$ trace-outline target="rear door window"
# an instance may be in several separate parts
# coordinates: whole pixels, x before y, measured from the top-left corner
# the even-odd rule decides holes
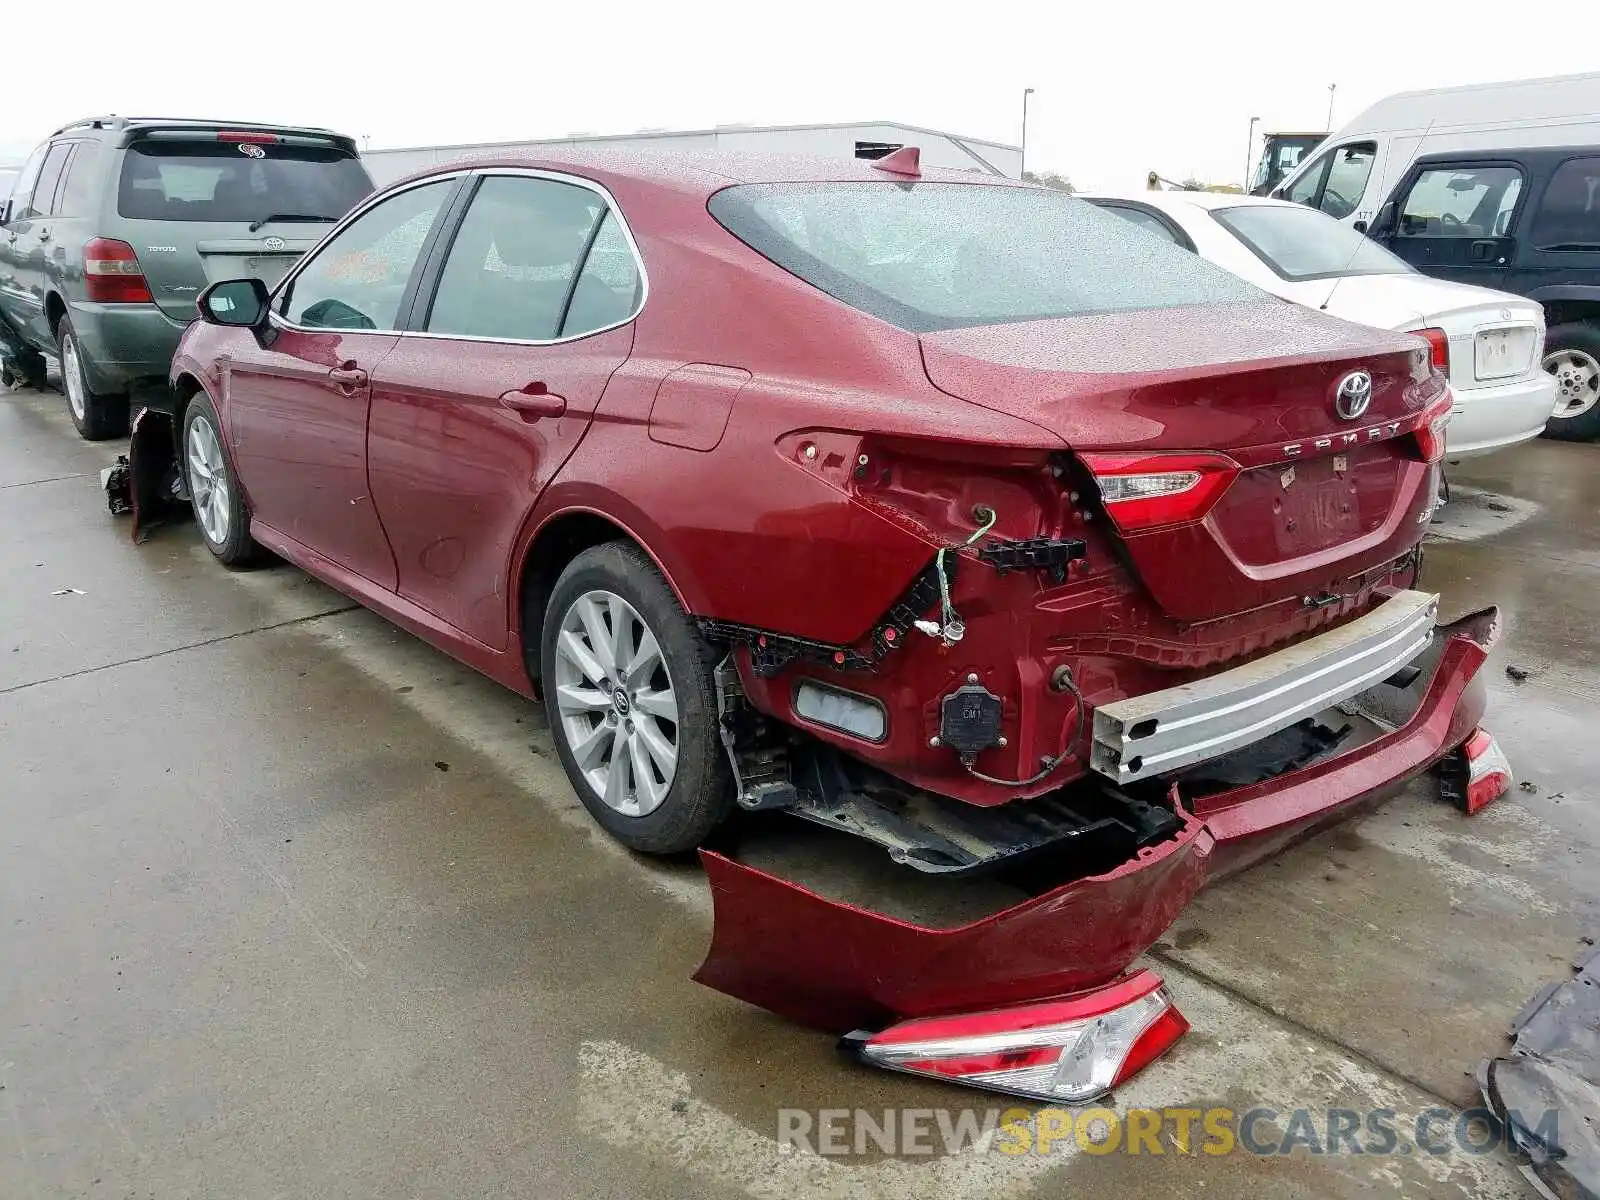
[[[602,195],[585,187],[544,178],[501,176],[484,179],[456,234],[438,284],[425,329],[432,333],[521,341],[549,341],[561,336],[579,267],[608,209]]]
[[[1534,247],[1541,250],[1600,251],[1600,158],[1568,159],[1554,173],[1529,226],[1529,240]]]
[[[457,183],[453,178],[407,189],[368,209],[323,245],[292,281],[280,302],[279,310],[288,322],[302,327],[379,331],[395,330],[400,306],[418,257],[437,216]]]
[[[142,220],[249,223],[273,216],[332,221],[340,218],[373,190],[369,177],[357,157],[340,148],[272,143],[147,139],[131,144],[124,156],[118,188],[118,211],[122,217]]]
[[[1522,171],[1509,165],[1427,167],[1418,174],[1402,202],[1395,230],[1396,236],[1410,238],[1457,238],[1480,239],[1506,235],[1523,183]]]
[[[16,215],[20,218],[38,217],[49,214],[66,161],[72,151],[72,143],[57,143],[51,147],[45,158],[36,184],[25,208]]]
[[[50,147],[45,144],[34,150],[23,166],[11,193],[8,221],[16,221],[22,219],[24,212],[29,208],[33,192],[45,157]]]

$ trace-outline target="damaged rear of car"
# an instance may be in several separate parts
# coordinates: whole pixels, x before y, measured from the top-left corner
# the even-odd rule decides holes
[[[1474,677],[1496,635],[1493,611],[1439,626],[1439,599],[1419,588],[1420,542],[1434,505],[1451,395],[1424,342],[1295,308],[1070,196],[919,166],[907,150],[873,164],[791,159],[594,157],[470,162],[402,182],[355,214],[268,295],[254,284],[249,316],[212,310],[185,336],[172,375],[231,506],[250,536],[513,688],[543,693],[558,754],[578,797],[608,833],[644,853],[703,851],[716,902],[714,943],[698,978],[726,992],[840,1034],[865,1062],[1040,1098],[1082,1101],[1116,1084],[1182,1035],[1183,1023],[1153,976],[1128,970],[1209,878],[1249,863],[1448,756],[1477,732],[1484,696]],[[735,852],[740,809],[750,830],[797,818],[883,850],[900,880],[937,878],[950,895],[999,879],[1005,899],[939,923],[767,869]],[[368,331],[294,323],[297,281],[315,276],[333,301],[350,273],[328,269],[419,193],[435,197],[407,251],[379,255],[386,292],[410,300]],[[347,424],[336,460],[280,411],[287,371],[339,390]],[[550,309],[549,338],[520,339],[435,324],[447,292],[463,318]],[[1464,795],[1479,804],[1507,778],[1481,737],[1456,771]],[[134,447],[136,492],[156,490],[138,430]],[[285,463],[318,486],[283,487]],[[600,296],[600,316],[565,332]]]
[[[1439,597],[1417,589],[1421,539],[1433,511],[1451,399],[1423,344],[1273,304],[1191,260],[1119,241],[1084,207],[1019,189],[818,183],[731,188],[712,197],[711,213],[763,256],[832,296],[912,335],[932,388],[1040,432],[1024,444],[976,445],[939,430],[798,433],[778,443],[794,468],[823,477],[863,511],[927,542],[923,573],[855,639],[837,644],[710,624],[741,649],[740,679],[724,678],[725,730],[746,808],[778,808],[880,842],[900,864],[950,874],[1028,864],[1059,883],[982,921],[950,929],[921,928],[835,900],[716,855],[707,859],[718,903],[717,937],[699,979],[762,1005],[834,1029],[992,1010],[968,1043],[944,1026],[945,1052],[925,1055],[925,1073],[1038,1098],[1079,1101],[1106,1089],[1123,1068],[1116,1055],[1086,1075],[1072,1066],[1131,1004],[1172,1041],[1182,1031],[1148,992],[1106,1007],[1074,1034],[1011,1006],[1099,987],[1127,988],[1123,973],[1211,876],[1246,865],[1426,767],[1473,733],[1484,703],[1470,683],[1496,633],[1493,612],[1439,628]],[[859,1032],[848,1043],[864,1060],[902,1069]],[[790,727],[754,734],[744,707]],[[1126,1058],[1142,1036],[1136,1028],[1118,1043]]]

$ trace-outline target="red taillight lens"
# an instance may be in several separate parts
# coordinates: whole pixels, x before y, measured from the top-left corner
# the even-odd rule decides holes
[[[1447,386],[1444,396],[1427,410],[1415,433],[1416,440],[1423,462],[1436,463],[1443,459],[1446,449],[1446,429],[1451,417],[1454,400],[1453,392]]]
[[[132,247],[125,242],[106,238],[94,238],[84,245],[85,290],[88,300],[105,303],[150,303],[153,298]]]
[[[1198,521],[1208,513],[1241,470],[1230,458],[1216,454],[1173,453],[1153,454],[1094,454],[1080,456],[1095,480],[1107,512],[1120,531],[1126,533]]]
[[[1437,328],[1425,328],[1414,332],[1429,343],[1431,362],[1434,369],[1448,376],[1449,370],[1449,343],[1448,336],[1444,330]]]
[[[1158,1057],[1189,1029],[1155,974],[1141,970],[1106,987],[1064,999],[980,1013],[906,1021],[876,1034],[854,1034],[844,1044],[862,1061],[874,1065],[1045,1101],[1082,1103],[1099,1097]]]
[[[1463,746],[1468,772],[1465,806],[1468,814],[1475,814],[1509,790],[1513,781],[1513,774],[1508,760],[1492,736],[1486,731],[1479,727]]]
[[[220,131],[215,135],[218,141],[263,144],[275,144],[281,140],[279,136],[274,134],[242,131]]]

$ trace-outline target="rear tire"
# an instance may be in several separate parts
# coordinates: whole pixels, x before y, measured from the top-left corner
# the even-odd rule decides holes
[[[72,326],[70,318],[64,314],[57,328],[57,340],[61,364],[63,392],[66,396],[68,412],[80,436],[86,440],[100,440],[128,434],[129,402],[126,394],[97,393],[92,388],[82,345]]]
[[[595,820],[616,839],[636,851],[662,856],[699,847],[734,809],[731,771],[720,739],[714,671],[719,655],[701,638],[653,561],[637,547],[627,542],[612,542],[581,552],[561,574],[546,606],[541,641],[541,676],[550,728],[563,766],[577,794]]]
[[[1556,440],[1591,441],[1600,436],[1600,327],[1582,321],[1560,324],[1547,332],[1544,368],[1558,379],[1557,405],[1543,435]]]
[[[242,567],[256,561],[262,552],[249,534],[249,513],[224,447],[222,427],[208,396],[202,391],[191,400],[184,413],[179,448],[183,473],[197,525],[209,550],[224,566]]]

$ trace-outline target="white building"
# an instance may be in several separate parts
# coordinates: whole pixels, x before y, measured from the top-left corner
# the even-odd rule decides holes
[[[859,123],[761,127],[736,125],[693,131],[641,130],[633,134],[601,136],[578,134],[556,139],[368,150],[362,156],[379,187],[414,171],[463,157],[503,150],[544,149],[555,151],[571,146],[605,146],[678,152],[743,151],[877,158],[906,144],[919,146],[922,166],[958,169],[1018,178],[1023,164],[1019,147],[893,122],[865,122]]]

